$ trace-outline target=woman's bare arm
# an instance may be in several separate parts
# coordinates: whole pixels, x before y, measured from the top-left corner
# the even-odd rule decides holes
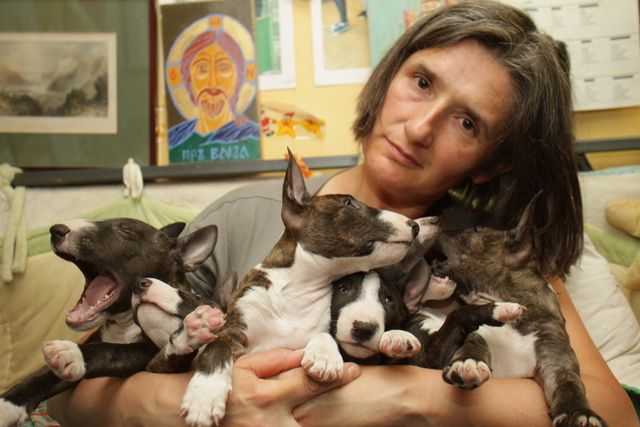
[[[294,416],[305,426],[386,426],[390,425],[417,426],[511,425],[550,426],[548,408],[541,388],[532,379],[491,379],[476,390],[460,390],[442,381],[440,371],[408,366],[378,366],[363,368],[361,378],[346,386],[322,395],[295,409]],[[558,293],[573,347],[577,353],[588,398],[594,410],[607,420],[610,426],[637,426],[638,422],[634,409],[626,394],[609,369],[592,342],[575,309],[562,282],[556,280],[554,287]]]
[[[89,424],[96,427],[109,426],[139,426],[168,427],[187,426],[179,414],[181,401],[192,373],[182,374],[155,374],[142,372],[125,379],[101,378],[81,381],[75,389],[61,394],[49,400],[49,413],[65,427],[85,426]],[[345,372],[342,379],[330,384],[319,384],[309,379],[300,367],[302,353],[283,348],[240,357],[233,368],[233,388],[227,403],[227,412],[222,423],[226,427],[264,425],[293,426],[299,425],[292,416],[293,408],[311,398],[355,379],[361,371],[355,364],[345,364]]]

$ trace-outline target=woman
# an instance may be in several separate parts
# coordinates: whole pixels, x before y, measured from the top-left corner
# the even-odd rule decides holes
[[[573,347],[577,353],[587,393],[593,408],[612,425],[634,425],[637,421],[632,406],[591,341],[566,292],[561,279],[580,254],[582,239],[582,215],[573,146],[568,55],[563,45],[538,32],[529,17],[514,9],[490,1],[452,6],[416,23],[393,47],[373,73],[361,95],[354,130],[364,152],[364,163],[334,176],[309,179],[308,190],[326,193],[347,193],[375,207],[395,210],[413,218],[439,212],[451,227],[489,221],[511,227],[532,197],[542,190],[545,203],[538,203],[534,220],[529,225],[542,252],[540,262],[558,292]],[[283,349],[241,357],[236,364],[224,425],[322,426],[393,425],[550,425],[542,389],[532,379],[493,379],[474,391],[463,391],[442,382],[440,372],[411,366],[349,366],[340,384],[318,385],[308,380],[300,368],[300,353]],[[235,191],[205,210],[189,227],[216,222],[222,231],[214,256],[192,279],[193,284],[205,287],[217,278],[222,281],[231,271],[245,272],[264,256],[280,232],[280,182],[262,184]],[[80,423],[87,414],[106,425],[140,424],[179,425],[179,404],[190,374],[166,376],[141,373],[127,380],[100,379],[81,382],[75,391],[53,400],[51,414]]]

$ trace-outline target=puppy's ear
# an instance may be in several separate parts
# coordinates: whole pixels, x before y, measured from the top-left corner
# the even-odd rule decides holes
[[[408,277],[404,289],[403,300],[405,305],[410,311],[414,311],[422,301],[430,300],[426,296],[428,293],[428,287],[430,279],[430,269],[426,262],[421,262],[415,265]]]
[[[160,229],[162,231],[170,237],[178,237],[181,232],[182,232],[186,225],[186,223],[184,222],[174,222],[176,223],[172,223],[165,226]]]
[[[282,201],[282,219],[287,229],[299,229],[301,225],[301,220],[300,216],[309,202],[311,197],[307,191],[303,176],[301,171],[295,160],[293,153],[288,149],[289,158],[288,161],[288,167],[284,179]]]
[[[516,268],[520,267],[532,256],[533,248],[533,237],[531,229],[529,225],[533,220],[535,203],[541,192],[538,192],[532,199],[525,208],[517,226],[513,229],[507,232],[503,251],[504,263],[508,268]]]
[[[513,236],[507,237],[507,241],[504,247],[503,254],[503,261],[504,265],[511,269],[515,269],[523,266],[529,259],[532,254],[533,246],[531,239],[527,236],[523,237],[517,237],[513,230],[512,230],[506,234]]]
[[[185,236],[178,238],[177,245],[177,251],[183,266],[186,271],[195,271],[212,253],[217,241],[218,230],[216,225],[209,225],[193,232]]]

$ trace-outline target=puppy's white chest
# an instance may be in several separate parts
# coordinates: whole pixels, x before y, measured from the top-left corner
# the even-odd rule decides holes
[[[495,377],[510,378],[530,378],[534,376],[535,369],[537,364],[534,345],[537,340],[536,334],[522,335],[509,324],[499,327],[483,326],[478,329],[478,333],[484,338],[490,350],[492,361],[492,374]]]
[[[306,301],[294,300],[286,297],[280,286],[271,286],[267,288],[257,287],[248,290],[238,301],[238,307],[242,313],[246,328],[245,332],[248,339],[248,353],[281,347],[295,349],[300,349],[306,346],[312,336],[320,332],[328,332],[330,319],[330,302],[331,294],[330,289],[319,295],[309,295],[302,298],[310,298]],[[309,300],[314,302],[308,304]]]

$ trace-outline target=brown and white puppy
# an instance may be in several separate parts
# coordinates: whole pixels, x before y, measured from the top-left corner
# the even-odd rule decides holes
[[[481,384],[491,376],[533,378],[542,386],[550,409],[550,416],[554,426],[583,426],[598,427],[606,425],[605,421],[591,410],[580,375],[578,361],[570,343],[557,295],[538,267],[533,239],[524,232],[524,225],[533,208],[534,198],[516,229],[506,231],[487,228],[478,228],[442,233],[437,245],[447,259],[437,262],[434,268],[438,274],[447,275],[457,283],[456,293],[467,304],[504,304],[504,300],[527,308],[506,313],[508,324],[499,328],[483,326],[468,336],[462,345],[445,364],[443,374],[444,380],[463,388],[472,388]]]
[[[128,376],[143,369],[164,343],[149,341],[135,321],[131,303],[133,290],[143,277],[157,277],[178,287],[188,289],[185,272],[194,270],[213,250],[217,237],[217,228],[213,226],[204,228],[186,236],[178,237],[185,224],[177,223],[158,229],[141,221],[127,218],[118,218],[99,221],[78,220],[52,226],[50,230],[52,248],[58,256],[75,264],[84,275],[86,284],[79,301],[66,317],[66,323],[75,330],[84,331],[97,328],[86,343],[79,344],[69,341],[50,341],[44,344],[43,351],[47,365],[15,385],[0,397],[0,426],[10,426],[26,419],[28,414],[43,400],[71,387],[80,379],[101,376]],[[216,315],[221,325],[224,317],[219,310]]]
[[[331,294],[333,280],[357,271],[365,271],[398,262],[407,252],[418,231],[418,225],[402,215],[369,207],[346,195],[309,196],[301,172],[295,161],[290,160],[283,186],[282,217],[285,227],[283,234],[265,259],[248,273],[231,296],[226,315],[226,323],[218,332],[216,339],[204,347],[196,360],[196,371],[189,383],[183,399],[181,412],[189,425],[202,427],[220,423],[225,413],[226,400],[231,387],[231,372],[235,359],[243,354],[280,347],[304,350],[303,365],[308,375],[319,381],[330,381],[342,376],[343,362],[335,342],[329,334]]]

